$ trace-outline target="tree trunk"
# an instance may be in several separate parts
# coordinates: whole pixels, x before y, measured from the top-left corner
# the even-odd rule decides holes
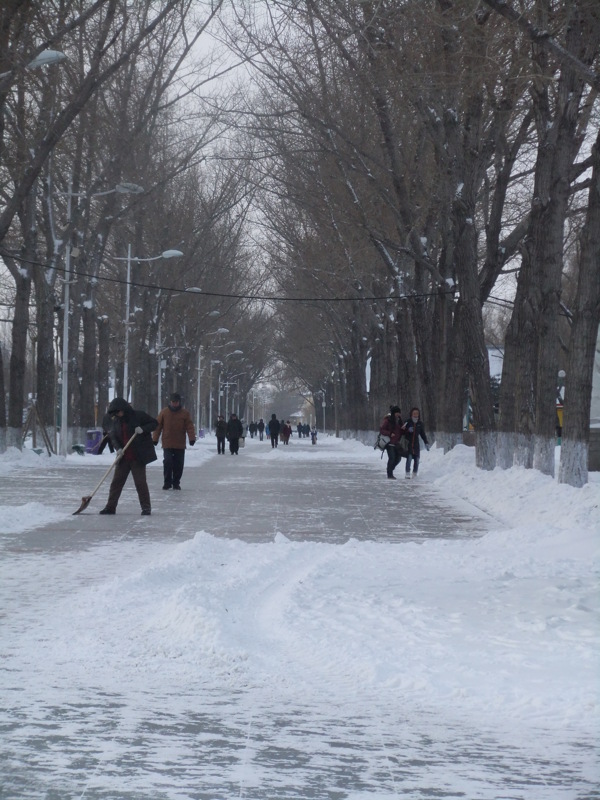
[[[0,453],[6,452],[6,436],[7,432],[6,427],[6,395],[4,373],[4,361],[2,347],[0,344]]]
[[[54,352],[54,309],[55,299],[53,289],[47,284],[44,271],[40,270],[34,277],[34,283],[36,299],[37,349],[37,408],[40,419],[51,441],[55,441],[56,423],[57,378]]]
[[[83,330],[83,347],[81,373],[80,402],[80,426],[87,429],[94,427],[96,419],[95,406],[95,396],[96,360],[97,346],[95,309],[92,302],[91,307],[85,307],[82,312]]]
[[[31,291],[31,279],[25,271],[19,271],[16,280],[15,305],[13,317],[9,380],[9,401],[8,416],[7,445],[21,448],[22,444],[21,439],[23,422],[25,377],[26,365],[27,337],[29,318],[29,303]]]
[[[110,340],[110,324],[108,316],[97,317],[98,337],[98,351],[97,374],[98,400],[98,413],[96,424],[100,424],[109,404],[109,362]]]
[[[585,225],[583,229],[576,300],[570,341],[565,391],[564,416],[559,474],[559,481],[577,487],[583,486],[588,481],[588,456],[592,385],[596,349],[600,341],[599,327],[600,319],[600,134],[593,149],[594,165],[589,195],[589,201]]]

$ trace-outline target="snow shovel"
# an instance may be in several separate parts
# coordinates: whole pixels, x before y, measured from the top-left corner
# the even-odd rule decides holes
[[[107,477],[121,459],[124,453],[137,435],[135,432],[125,445],[120,455],[117,456],[115,460],[107,470],[98,484],[90,495],[82,497],[82,501],[80,507],[72,515],[76,515],[80,513],[88,507],[93,497],[97,492]]]

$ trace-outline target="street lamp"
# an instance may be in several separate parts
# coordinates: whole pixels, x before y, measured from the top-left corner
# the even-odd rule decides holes
[[[71,247],[67,241],[65,252],[64,308],[63,317],[63,339],[61,385],[61,421],[60,454],[67,456],[68,398],[68,373],[69,351],[69,315],[71,272]],[[130,183],[120,183],[114,189],[93,193],[73,193],[72,188],[72,182],[69,182],[68,191],[65,193],[67,197],[67,230],[69,230],[72,220],[72,197],[92,198],[117,193],[139,193],[144,191],[143,187]]]
[[[202,420],[201,409],[201,371],[202,345],[200,344],[198,348],[197,382],[196,405],[196,428],[199,435]],[[211,361],[210,370],[210,392],[209,401],[210,405],[209,410],[209,429],[212,430],[212,364],[217,362]],[[222,327],[213,332],[205,334],[205,336],[216,336],[229,333],[229,329]],[[193,287],[185,291],[196,291]]]
[[[126,258],[118,257],[111,257],[116,261],[127,261],[126,296],[125,335],[124,372],[123,373],[123,395],[127,401],[129,397],[129,371],[128,366],[129,344],[130,312],[131,276],[131,262],[147,262],[184,256],[183,252],[175,249],[166,250],[154,257],[146,258],[133,257],[131,254],[131,244],[128,245],[128,254]]]
[[[31,61],[27,65],[28,68],[36,68],[57,63],[68,59],[66,55],[60,51],[46,49],[41,52]]]

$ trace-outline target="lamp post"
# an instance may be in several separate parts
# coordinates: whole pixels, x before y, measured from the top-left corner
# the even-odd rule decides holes
[[[68,373],[69,351],[69,315],[71,272],[71,248],[68,241],[65,250],[64,310],[63,315],[63,337],[61,383],[61,421],[60,454],[67,456],[68,400]],[[73,193],[71,180],[68,185],[67,198],[67,223],[69,231],[72,220],[72,197],[92,198],[117,193],[139,193],[144,191],[142,187],[131,183],[120,183],[113,189],[89,194],[83,193]]]
[[[221,369],[219,373],[218,410],[219,415],[220,413],[220,409],[221,387],[225,387],[226,391],[225,402],[225,411],[227,416],[228,406],[228,388],[229,384],[226,382],[221,382]],[[243,355],[243,351],[238,349],[231,352],[223,357],[222,364],[228,359],[233,356]]]
[[[200,403],[201,405],[201,370],[202,348],[201,344],[198,348],[197,379],[196,408],[196,434],[199,438],[202,418]]]
[[[213,382],[212,377],[213,365],[222,363],[218,360],[211,360],[210,365],[210,371],[209,380],[210,384],[209,395],[209,429],[212,433],[212,421],[213,401]]]
[[[125,347],[124,358],[123,381],[123,394],[125,399],[129,400],[129,368],[128,364],[129,350],[130,307],[131,285],[131,265],[132,261],[139,262],[147,262],[184,256],[183,252],[175,249],[166,250],[162,253],[156,256],[148,258],[142,258],[131,256],[131,243],[128,246],[128,254],[126,258],[116,257],[112,259],[116,261],[127,261],[126,296],[125,333]]]
[[[198,435],[200,428],[202,419],[201,408],[201,359],[202,345],[200,345],[198,352],[198,365],[197,369],[198,373],[197,382],[197,396],[196,405],[197,427]],[[221,363],[217,361],[211,360],[210,365],[210,372],[209,379],[210,383],[209,398],[209,430],[212,430],[212,367],[214,363]],[[218,336],[224,334],[229,333],[229,329],[222,327],[215,331],[205,334],[205,336]],[[190,289],[187,291],[193,291]]]

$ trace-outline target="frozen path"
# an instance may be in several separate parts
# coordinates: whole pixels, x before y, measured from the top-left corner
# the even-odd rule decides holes
[[[427,481],[427,455],[418,481],[386,481],[384,465],[373,451],[324,437],[315,448],[306,439],[272,451],[269,444],[249,440],[239,457],[212,455],[213,442],[202,442],[188,454],[181,492],[163,492],[160,463],[148,469],[154,515],[141,518],[133,486],[127,483],[116,517],[98,516],[109,489],[105,484],[83,515],[70,514],[98,482],[111,458],[75,457],[40,470],[18,469],[1,480],[0,507],[42,502],[52,521],[33,529],[4,532],[0,539],[1,669],[0,800],[230,800],[372,800],[402,797],[537,800],[598,798],[592,746],[578,720],[560,718],[563,706],[548,713],[536,699],[539,684],[562,680],[562,651],[536,627],[538,609],[524,612],[530,598],[556,604],[547,587],[494,571],[492,554],[472,548],[498,522],[467,503],[451,499]],[[563,691],[576,694],[582,678],[576,674]],[[566,651],[578,648],[569,631],[562,631]],[[538,655],[550,663],[546,671],[531,663]]]
[[[63,507],[68,517],[29,534],[20,533],[15,538],[19,547],[68,547],[84,545],[114,537],[141,536],[155,540],[191,537],[200,529],[213,535],[241,538],[248,542],[271,541],[278,532],[293,540],[320,541],[330,543],[343,543],[352,538],[385,542],[462,537],[468,532],[478,536],[489,527],[491,518],[471,505],[444,496],[428,485],[426,475],[410,481],[403,479],[403,467],[396,470],[399,479],[392,483],[385,478],[385,460],[372,452],[368,461],[338,460],[335,456],[340,442],[327,436],[314,448],[308,439],[292,439],[292,444],[272,449],[269,443],[249,439],[239,456],[213,454],[214,440],[200,441],[195,451],[188,450],[181,492],[162,491],[162,463],[153,463],[147,471],[154,513],[151,519],[142,518],[131,478],[126,485],[115,517],[97,516],[108,495],[109,476],[86,510],[73,518],[67,513],[78,509],[82,497],[93,490],[112,460],[71,457],[66,470],[63,463],[43,471],[43,484],[39,472],[23,470],[5,480],[0,493],[0,506],[8,500],[21,503],[24,497]],[[197,451],[205,458],[195,467]]]

